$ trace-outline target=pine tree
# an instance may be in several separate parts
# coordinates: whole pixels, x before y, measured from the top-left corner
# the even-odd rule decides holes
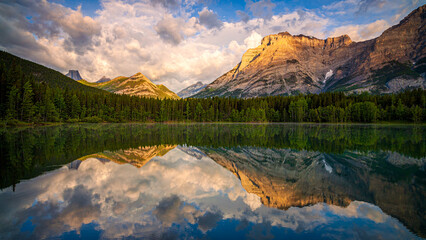
[[[34,114],[34,109],[33,96],[34,96],[33,92],[32,87],[29,81],[28,81],[24,84],[23,89],[23,93],[21,111],[21,120],[26,121],[31,121]]]
[[[18,103],[20,97],[19,94],[19,90],[14,86],[13,85],[9,93],[8,102],[8,106],[9,104],[6,114],[6,118],[9,119],[17,119],[17,115]]]
[[[73,118],[78,118],[80,116],[81,108],[80,102],[77,96],[74,94],[71,99],[70,110],[70,117]]]

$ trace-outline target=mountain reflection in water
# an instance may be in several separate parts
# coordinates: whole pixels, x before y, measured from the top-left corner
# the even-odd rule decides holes
[[[282,237],[303,238],[411,239],[425,236],[425,162],[423,137],[412,135],[408,141],[395,138],[418,131],[422,134],[424,128],[400,127],[331,126],[299,125],[245,125],[205,126],[208,135],[199,130],[199,125],[175,126],[132,126],[130,140],[117,140],[128,126],[117,125],[118,133],[111,125],[100,130],[85,126],[70,130],[73,137],[77,132],[85,133],[86,147],[81,152],[90,152],[90,141],[103,142],[90,135],[102,135],[103,141],[114,138],[115,143],[96,152],[80,156],[77,150],[64,150],[56,156],[70,156],[77,160],[58,165],[54,153],[35,155],[29,149],[26,154],[31,157],[25,170],[15,170],[21,179],[29,178],[13,187],[7,187],[0,192],[0,237],[8,239],[43,238],[205,238],[232,239],[237,238],[265,239]],[[45,139],[32,132],[2,133],[10,139],[27,134],[46,142],[66,138],[64,129],[45,128],[44,136],[51,136],[50,131],[59,131],[59,138]],[[15,158],[21,150],[6,148],[9,160],[1,163],[3,167],[19,166]],[[336,138],[340,132],[364,137],[365,143],[350,137]],[[6,179],[2,174],[3,185],[17,176],[8,174]],[[394,139],[386,139],[389,145],[381,145],[379,141],[391,136],[393,132]],[[397,151],[409,143],[412,152]],[[39,169],[55,169],[46,173],[38,176]],[[259,139],[266,141],[273,147],[264,146]],[[133,143],[143,139],[144,143],[140,145]],[[43,165],[42,158],[49,161]],[[328,133],[334,139],[327,139]],[[228,139],[220,144],[220,139]],[[336,147],[329,146],[334,142]]]

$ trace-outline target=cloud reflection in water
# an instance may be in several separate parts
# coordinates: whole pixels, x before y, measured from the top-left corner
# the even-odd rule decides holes
[[[130,236],[136,238],[199,238],[205,236],[212,238],[226,238],[241,237],[257,239],[278,237],[285,232],[289,237],[334,238],[410,238],[414,236],[397,220],[387,215],[378,207],[365,202],[353,201],[346,207],[342,207],[321,203],[301,208],[291,207],[285,211],[261,205],[260,197],[245,190],[237,177],[229,171],[195,149],[176,148],[161,157],[157,156],[140,168],[129,165],[89,158],[76,165],[77,170],[66,166],[19,184],[19,191],[13,193],[11,187],[0,193],[1,208],[0,235],[9,239],[35,238],[68,237],[72,234],[83,236],[89,228],[92,232],[98,232],[102,238],[120,238]],[[191,157],[190,151],[195,151],[195,155]]]

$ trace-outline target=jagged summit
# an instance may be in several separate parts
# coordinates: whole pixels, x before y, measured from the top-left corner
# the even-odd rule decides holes
[[[377,38],[361,42],[353,42],[348,35],[345,35],[323,39],[302,35],[292,35],[287,32],[269,35],[263,38],[259,46],[248,50],[243,55],[240,63],[231,70],[218,78],[193,97],[201,97],[228,96],[246,98],[251,97],[277,95],[291,95],[303,93],[317,93],[329,91],[387,93],[413,88],[426,88],[425,74],[426,70],[426,22],[425,4],[411,13],[397,25],[390,28]]]
[[[182,98],[187,98],[192,96],[196,94],[207,86],[207,84],[204,84],[200,81],[196,83],[191,85],[177,93],[177,95],[181,97]]]
[[[95,82],[97,83],[101,83],[110,81],[112,79],[105,77],[107,76],[105,76],[101,77],[98,81]]]
[[[77,81],[83,79],[79,73],[79,71],[77,70],[69,70],[69,71],[66,75],[66,76],[71,78]]]
[[[80,80],[79,82],[86,85],[102,89],[111,92],[119,94],[123,94],[136,96],[140,96],[152,98],[158,98],[162,99],[166,98],[171,99],[179,99],[180,97],[163,85],[157,85],[153,83],[145,76],[139,72],[129,77],[120,76],[108,81],[102,82],[91,83],[84,80]]]

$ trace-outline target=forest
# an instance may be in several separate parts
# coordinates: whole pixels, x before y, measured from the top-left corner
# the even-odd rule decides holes
[[[246,147],[305,150],[326,153],[334,157],[351,151],[368,155],[377,152],[377,157],[386,156],[387,152],[398,153],[411,158],[422,158],[426,155],[423,138],[425,128],[415,125],[414,127],[377,125],[373,126],[359,126],[347,124],[332,124],[328,125],[306,124],[289,124],[285,126],[273,124],[156,124],[69,124],[32,128],[0,128],[0,189],[18,183],[20,179],[29,179],[51,170],[62,166],[74,160],[84,156],[105,151],[113,152],[118,150],[135,149],[142,147],[169,145],[194,146],[198,148],[205,148],[216,149]],[[404,178],[419,168],[407,168],[402,172],[395,167],[389,168],[389,162],[385,160],[374,163],[370,163],[370,167],[377,169],[377,171],[393,178]]]
[[[21,59],[2,51],[2,58],[0,62],[0,119],[10,126],[21,122],[30,123],[63,122],[357,122],[364,123],[398,121],[407,122],[424,122],[426,117],[426,90],[416,89],[394,94],[375,95],[366,93],[348,95],[342,92],[329,92],[325,93],[289,96],[276,96],[245,99],[216,97],[204,99],[197,99],[193,98],[176,100],[163,100],[116,94],[81,85],[55,71],[34,63]],[[9,61],[5,61],[6,57],[10,57]]]

